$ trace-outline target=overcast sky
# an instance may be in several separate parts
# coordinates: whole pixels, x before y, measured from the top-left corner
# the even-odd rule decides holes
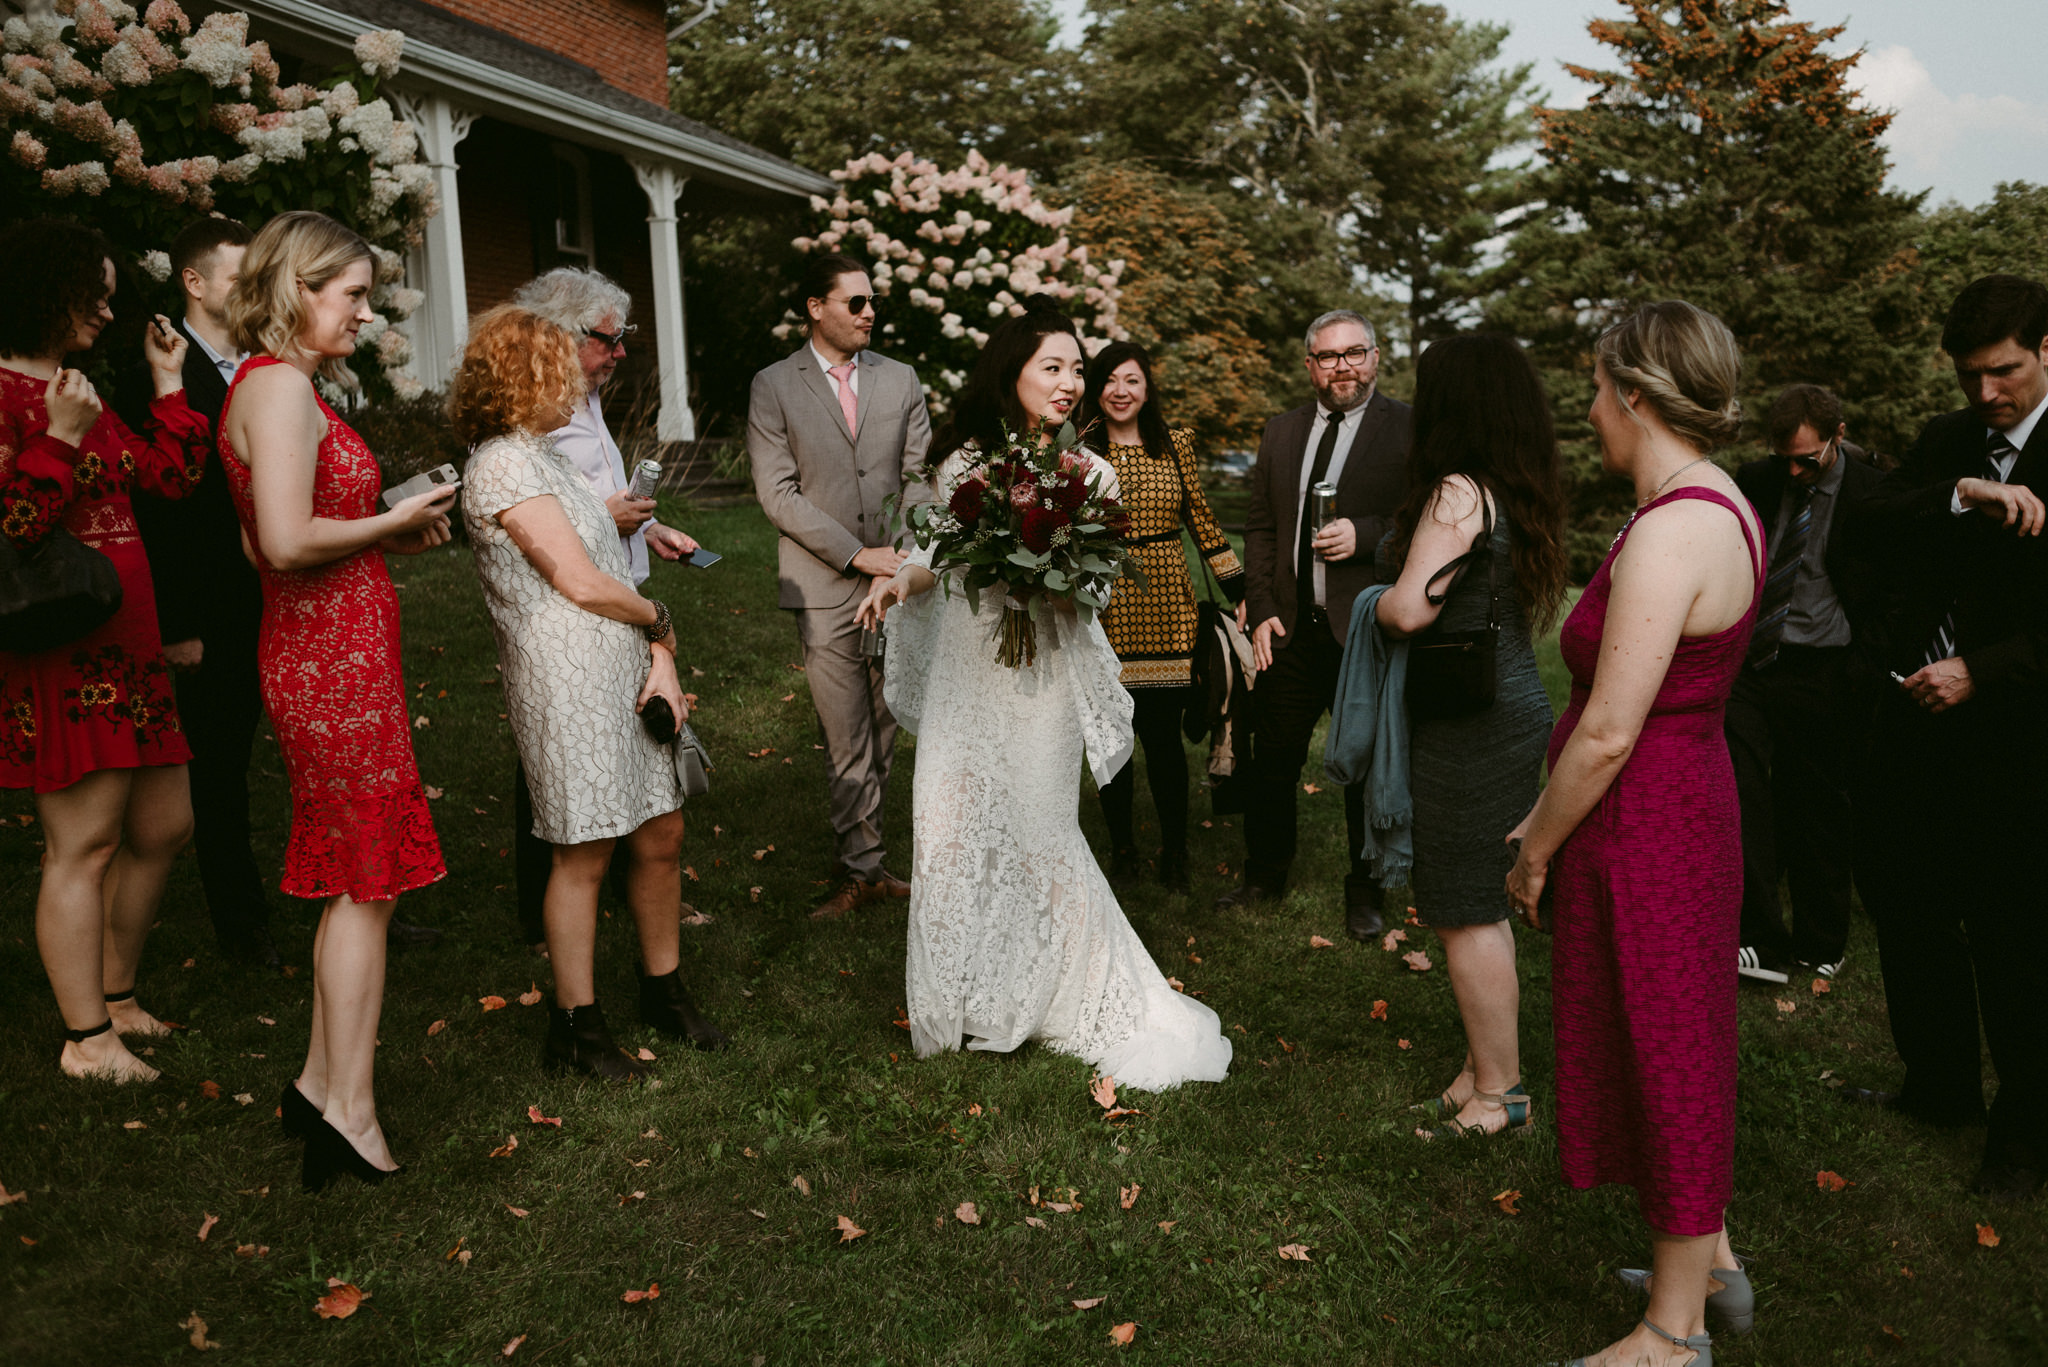
[[[1896,188],[1933,191],[1930,204],[1953,198],[1970,205],[1987,199],[1999,180],[2048,181],[2048,89],[2041,70],[2048,55],[2048,2],[2027,0],[1793,0],[1793,17],[1820,24],[1846,23],[1840,49],[1866,51],[1854,75],[1873,103],[1898,111],[1887,137]],[[1604,49],[1585,33],[1588,19],[1625,14],[1617,0],[1440,0],[1456,16],[1509,26],[1503,54],[1509,62],[1534,64],[1534,77],[1557,105],[1578,105],[1588,89],[1561,69],[1562,62],[1602,66]],[[1082,0],[1053,0],[1053,7],[1067,19],[1067,37],[1078,38]]]

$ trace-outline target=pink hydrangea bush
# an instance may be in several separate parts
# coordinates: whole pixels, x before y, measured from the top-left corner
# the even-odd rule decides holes
[[[876,347],[916,365],[936,417],[962,385],[994,320],[1024,312],[1024,300],[1035,294],[1050,294],[1075,316],[1089,355],[1126,335],[1117,322],[1123,261],[1096,262],[1065,234],[1074,210],[1052,207],[1038,197],[1024,171],[993,164],[972,150],[962,165],[949,171],[906,153],[892,159],[873,153],[830,173],[840,187],[834,198],[812,197],[818,231],[792,242],[798,252],[842,252],[866,263],[880,303]],[[775,330],[778,337],[792,336],[798,321],[793,313]]]
[[[372,392],[416,396],[422,388],[411,372],[412,346],[401,324],[423,302],[419,291],[403,287],[403,250],[420,242],[423,226],[437,209],[431,169],[420,163],[418,138],[378,93],[379,82],[399,70],[405,38],[397,30],[366,33],[354,43],[354,64],[315,83],[286,84],[266,41],[249,41],[249,16],[229,9],[207,14],[196,23],[177,0],[151,0],[142,10],[125,0],[57,0],[54,11],[10,18],[0,32],[0,217],[60,213],[91,221],[130,254],[146,279],[164,286],[149,307],[175,306],[164,247],[195,214],[211,211],[256,225],[284,208],[316,208],[351,224],[379,250],[375,332],[366,329],[352,367]]]

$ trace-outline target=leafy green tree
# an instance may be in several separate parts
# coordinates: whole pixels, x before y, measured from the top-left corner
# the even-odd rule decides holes
[[[1975,208],[1949,204],[1926,215],[1918,239],[1928,302],[1937,315],[1965,284],[1986,274],[2007,273],[2048,280],[2048,188],[2022,181],[1997,184],[1992,200]]]
[[[1084,126],[1105,157],[1144,159],[1164,172],[1225,195],[1257,258],[1265,307],[1255,326],[1279,356],[1293,357],[1299,325],[1322,308],[1352,301],[1385,318],[1374,291],[1399,301],[1395,332],[1414,340],[1444,334],[1467,317],[1484,241],[1498,233],[1499,216],[1519,201],[1519,171],[1504,159],[1530,132],[1517,103],[1526,97],[1528,68],[1496,65],[1505,28],[1454,21],[1442,7],[1409,0],[1089,0],[1093,18],[1079,64]]]
[[[1792,20],[1785,0],[1621,0],[1627,18],[1592,22],[1589,32],[1611,51],[1614,69],[1568,68],[1596,89],[1581,110],[1539,109],[1542,206],[1515,231],[1493,282],[1500,291],[1488,310],[1489,324],[1529,340],[1546,369],[1580,485],[1582,552],[1595,558],[1628,501],[1611,482],[1601,484],[1585,412],[1591,394],[1590,347],[1598,332],[1640,303],[1676,296],[1713,311],[1731,327],[1744,351],[1746,407],[1757,414],[1782,384],[1823,383],[1842,396],[1859,441],[1896,454],[1930,413],[1930,386],[1939,377],[1934,334],[1913,247],[1921,197],[1885,189],[1887,159],[1879,141],[1890,116],[1867,106],[1849,80],[1861,52],[1838,57],[1824,50],[1843,30]]]

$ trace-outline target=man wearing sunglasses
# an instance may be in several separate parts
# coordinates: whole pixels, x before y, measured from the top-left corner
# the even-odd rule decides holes
[[[878,316],[874,287],[860,261],[827,253],[810,259],[795,301],[809,335],[793,354],[755,375],[749,401],[748,446],[758,500],[779,535],[780,606],[794,614],[807,678],[825,742],[831,817],[839,846],[834,891],[811,915],[834,920],[877,898],[908,898],[910,885],[883,868],[882,809],[898,728],[883,699],[883,660],[864,649],[854,610],[875,577],[892,577],[905,559],[892,532],[888,500],[899,495],[907,503],[929,496],[917,477],[931,439],[922,387],[913,368],[867,350]]]
[[[1742,822],[1744,885],[1738,972],[1746,978],[1784,985],[1794,971],[1832,979],[1842,962],[1849,932],[1853,835],[1851,816],[1852,757],[1867,727],[1883,665],[1874,644],[1881,565],[1869,560],[1864,511],[1881,477],[1862,450],[1847,441],[1841,400],[1819,385],[1795,384],[1781,391],[1764,421],[1771,456],[1742,466],[1736,481],[1758,510],[1767,535],[1768,574],[1747,659],[1725,709],[1725,731],[1734,767]],[[1780,899],[1781,874],[1792,891],[1793,929],[1787,934]]]

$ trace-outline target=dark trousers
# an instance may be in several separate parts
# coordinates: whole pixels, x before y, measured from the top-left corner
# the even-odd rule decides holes
[[[235,948],[251,929],[268,926],[269,908],[251,844],[249,770],[254,738],[263,713],[257,665],[256,623],[243,630],[224,628],[204,636],[201,665],[193,671],[173,673],[182,729],[194,754],[188,770],[194,819],[194,844],[202,885],[218,942],[225,948]]]
[[[1250,696],[1254,734],[1244,817],[1247,881],[1276,891],[1284,887],[1297,851],[1299,779],[1308,761],[1310,740],[1319,719],[1332,707],[1343,650],[1332,635],[1327,617],[1321,608],[1298,614],[1295,637],[1275,651],[1272,667],[1260,673]],[[1364,785],[1346,786],[1344,796],[1351,862],[1348,883],[1371,884],[1367,867],[1356,857],[1365,840]]]
[[[1134,705],[1133,726],[1137,742],[1143,747],[1147,776],[1160,824],[1162,852],[1170,856],[1185,856],[1187,840],[1188,777],[1186,757],[1180,729],[1190,690],[1185,687],[1150,687],[1131,690]],[[1135,794],[1135,763],[1127,764],[1110,783],[1099,787],[1099,797],[1114,849],[1134,849],[1133,809]]]
[[[1857,792],[1856,883],[1875,922],[1893,1039],[1907,1070],[1902,1093],[1910,1110],[1960,1120],[1982,1108],[1979,1023],[1999,1077],[1990,1115],[1985,1160],[2040,1168],[2048,1159],[2048,895],[2041,890],[2039,843],[2048,815],[2037,772],[1985,747],[1996,744],[1996,729],[1966,715],[1977,699],[1939,716],[1899,699],[1888,700],[1879,718],[1871,759]]]
[[[1846,673],[1847,648],[1812,648],[1786,644],[1769,668],[1741,671],[1726,708],[1725,727],[1740,804],[1744,866],[1741,944],[1758,949],[1766,963],[1837,964],[1843,957],[1849,929],[1852,877],[1851,741],[1856,713]],[[1781,872],[1789,884],[1793,911],[1793,932],[1786,933],[1778,889]]]

